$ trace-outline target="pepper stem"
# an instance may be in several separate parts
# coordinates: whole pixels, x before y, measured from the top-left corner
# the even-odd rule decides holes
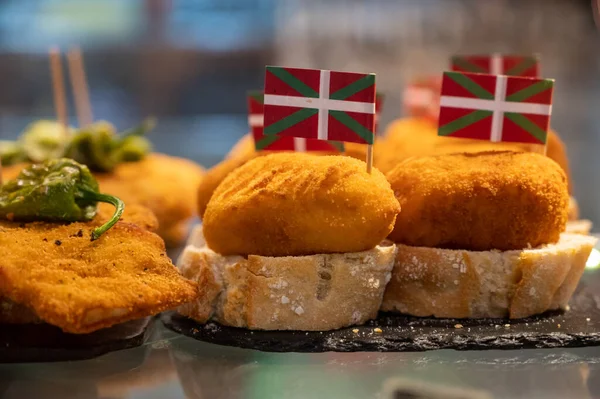
[[[96,240],[103,234],[116,224],[119,220],[123,213],[125,205],[123,201],[116,197],[111,195],[103,194],[88,190],[84,189],[81,189],[83,196],[87,199],[93,200],[98,202],[102,202],[109,203],[115,206],[115,211],[112,217],[104,224],[96,228],[92,231],[91,239],[92,241]]]

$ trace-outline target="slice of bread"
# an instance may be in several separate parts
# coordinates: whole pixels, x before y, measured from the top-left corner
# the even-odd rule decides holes
[[[579,220],[571,220],[567,222],[566,226],[565,233],[578,234],[589,235],[593,226],[592,222],[590,220],[583,219]]]
[[[385,288],[390,278],[396,252],[396,246],[380,246],[368,251],[340,254],[324,254],[288,257],[270,257],[250,255],[247,259],[239,256],[223,256],[214,252],[206,246],[199,227],[197,227],[177,263],[184,277],[200,283],[197,301],[179,307],[178,311],[182,314],[203,323],[211,319],[225,325],[252,329],[321,331],[330,330],[363,323],[377,316]]]
[[[391,280],[386,289],[382,306],[382,311],[394,311],[417,316],[429,316],[453,318],[523,318],[546,311],[565,307],[575,289],[584,270],[587,258],[598,239],[590,236],[562,233],[558,243],[530,249],[505,251],[473,251],[415,247],[398,244],[398,251]]]

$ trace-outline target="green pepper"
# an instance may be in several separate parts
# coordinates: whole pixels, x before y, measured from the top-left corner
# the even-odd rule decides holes
[[[43,162],[47,160],[63,157],[66,149],[69,145],[72,135],[72,129],[68,128],[66,132],[61,124],[55,121],[41,120],[28,126],[20,139],[21,146],[28,160],[35,163]]]
[[[110,123],[103,121],[99,121],[83,128],[76,133],[71,142],[66,152],[66,156],[86,165],[93,171],[106,172],[113,170],[119,162],[116,158],[113,151],[116,134],[114,127]]]
[[[87,167],[70,159],[62,158],[45,162],[40,164],[34,164],[22,171],[17,178],[6,183],[0,189],[0,218],[5,218],[12,221],[36,221],[65,222],[88,221],[93,219],[96,215],[98,202],[106,202],[115,206],[115,212],[109,221],[92,231],[91,240],[96,240],[119,220],[124,210],[124,203],[116,197],[99,193],[99,185]]]
[[[6,166],[15,164],[20,162],[24,162],[28,159],[25,154],[21,145],[17,141],[0,140],[0,157],[2,165]]]

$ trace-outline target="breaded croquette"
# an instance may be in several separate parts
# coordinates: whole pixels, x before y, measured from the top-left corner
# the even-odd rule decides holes
[[[504,142],[494,143],[478,140],[437,136],[437,125],[426,119],[410,118],[404,118],[396,121],[389,125],[383,138],[376,143],[374,160],[375,166],[385,174],[392,170],[398,163],[415,156],[429,156],[453,153],[491,151],[520,151],[539,152],[542,146],[529,144]],[[568,160],[565,146],[555,130],[549,129],[547,140],[547,156],[557,162],[565,172],[569,181],[569,192],[572,192]]]
[[[368,175],[364,162],[349,157],[337,156],[320,156],[298,153],[278,153],[256,158],[230,173],[214,192],[204,216],[204,234],[209,247],[222,255],[241,255],[286,256],[355,252],[371,249],[380,243],[391,231],[400,208],[383,174],[377,170]]]
[[[214,191],[227,175],[232,171],[236,169],[255,157],[265,155],[269,153],[268,151],[256,152],[253,139],[250,134],[246,134],[237,142],[227,155],[224,160],[207,171],[199,185],[197,194],[198,200],[198,215],[203,218],[208,203]],[[363,160],[366,158],[366,145],[355,143],[345,143],[345,151],[343,155]],[[336,155],[331,153],[314,152],[315,155]]]
[[[534,153],[502,152],[482,152],[434,156],[410,159],[398,165],[387,176],[402,208],[393,231],[389,237],[394,242],[416,246],[484,251],[493,249],[502,250],[521,249],[557,242],[560,234],[565,228],[567,217],[568,195],[566,175],[557,163],[547,157]]]
[[[168,246],[176,246],[184,240],[187,234],[187,227],[195,213],[196,197],[196,189],[202,178],[204,172],[202,168],[193,162],[188,160],[157,153],[153,153],[140,161],[119,164],[111,174],[94,174],[98,181],[101,191],[117,196],[127,204],[138,204],[148,207],[156,216],[159,222],[159,229],[157,233],[163,238]]]
[[[69,333],[87,333],[126,321],[155,314],[193,300],[196,295],[196,284],[183,278],[166,255],[163,241],[157,235],[138,225],[126,221],[135,221],[139,218],[153,217],[150,212],[135,211],[136,205],[127,206],[125,217],[95,242],[90,240],[91,229],[101,224],[105,219],[102,211],[92,222],[64,224],[39,222],[29,223],[0,222],[0,248],[3,256],[0,262],[0,295],[5,302],[17,304],[17,308],[28,309],[43,321],[56,326]],[[156,221],[144,220],[147,226],[156,226]],[[4,321],[11,320],[10,315],[4,315]]]
[[[211,198],[215,190],[219,185],[231,172],[244,164],[251,159],[257,156],[257,153],[252,152],[242,156],[228,157],[207,171],[197,188],[197,201],[198,215],[203,218],[209,201]]]

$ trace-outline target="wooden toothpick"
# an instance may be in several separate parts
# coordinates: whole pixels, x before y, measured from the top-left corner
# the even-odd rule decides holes
[[[67,54],[69,74],[74,95],[76,112],[78,120],[79,128],[84,127],[92,123],[93,117],[86,75],[81,51],[79,47],[73,47]]]
[[[373,145],[371,144],[369,144],[367,148],[367,156],[366,160],[367,166],[367,171],[370,175],[371,174],[373,165]]]
[[[60,50],[56,47],[52,47],[49,52],[50,69],[51,75],[54,99],[54,103],[57,119],[63,128],[63,133],[66,137],[68,134],[68,122],[66,98],[65,92],[64,81],[60,56]]]

